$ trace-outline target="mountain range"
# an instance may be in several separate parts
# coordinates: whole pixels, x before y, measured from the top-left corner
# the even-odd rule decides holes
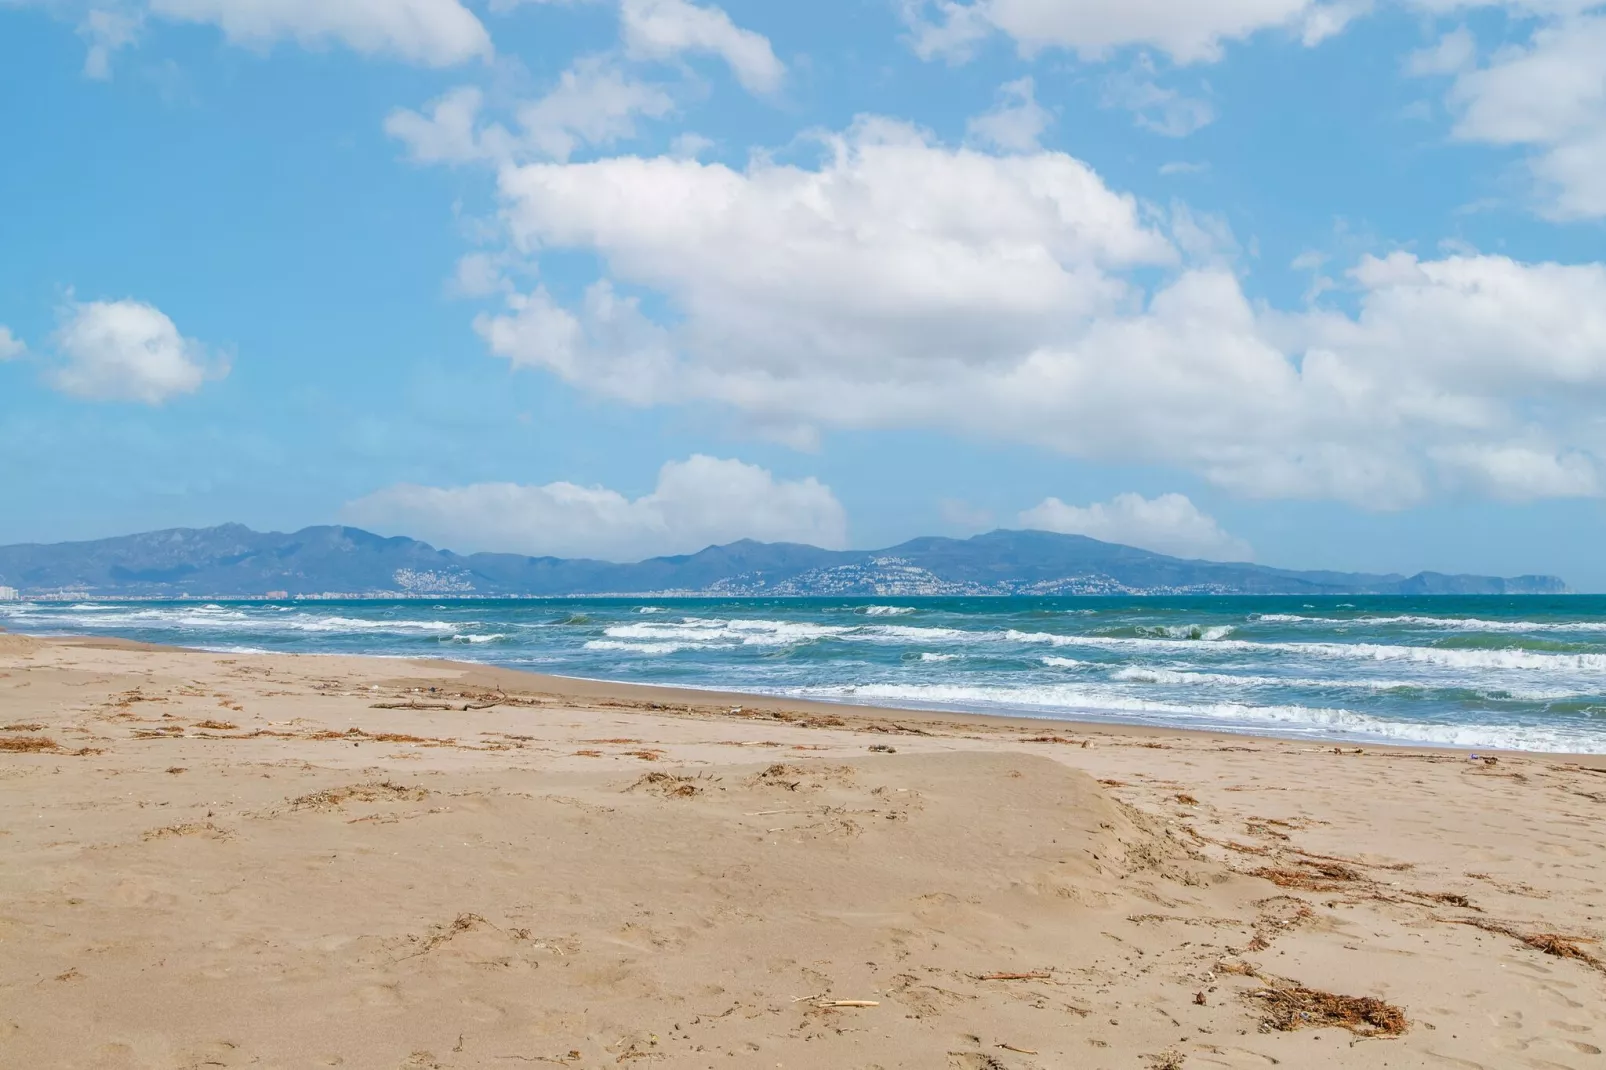
[[[1567,592],[1563,580],[1550,576],[1491,577],[1420,572],[1412,576],[1288,570],[1250,564],[1183,559],[1076,535],[1000,530],[966,539],[923,537],[877,551],[836,551],[798,544],[739,541],[694,553],[627,563],[490,553],[460,555],[405,537],[384,537],[352,527],[316,526],[293,533],[261,533],[232,524],[202,529],[174,529],[96,541],[0,547],[0,585],[16,588],[23,597],[522,597],[624,594],[758,596],[846,596],[1276,594],[1326,595],[1551,594]]]

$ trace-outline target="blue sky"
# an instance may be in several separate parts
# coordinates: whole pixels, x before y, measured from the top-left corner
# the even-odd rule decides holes
[[[0,0],[0,450],[0,541],[48,541],[233,521],[276,530],[342,520],[453,546],[628,558],[747,536],[861,546],[1029,523],[1183,553],[1305,567],[1560,573],[1581,589],[1606,590],[1606,420],[1606,6],[1578,0],[1219,0],[822,0],[808,5],[733,0]]]

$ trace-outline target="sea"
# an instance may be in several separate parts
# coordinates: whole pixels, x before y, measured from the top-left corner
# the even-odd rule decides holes
[[[1420,744],[1606,754],[1606,596],[1314,597],[1224,597],[628,599],[215,602],[0,602],[0,627],[40,635],[99,635],[222,651],[441,657],[560,675],[873,705],[1273,735],[1326,742]]]

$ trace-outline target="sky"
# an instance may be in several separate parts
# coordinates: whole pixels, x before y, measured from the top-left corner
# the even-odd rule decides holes
[[[1606,2],[1550,0],[812,0],[0,0],[0,543],[84,539],[233,521],[276,531],[338,521],[453,548],[631,559],[748,537],[870,549],[915,536],[1023,527],[1075,532],[1177,554],[1291,567],[1559,574],[1582,591],[1606,584]]]

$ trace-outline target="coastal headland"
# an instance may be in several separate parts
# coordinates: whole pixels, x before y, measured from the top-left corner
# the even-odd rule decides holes
[[[0,637],[0,1067],[742,1067],[995,1070],[1244,1067],[1596,1067],[1606,1046],[1606,758],[1376,747],[888,710],[563,679],[438,661],[192,652],[124,642]]]

